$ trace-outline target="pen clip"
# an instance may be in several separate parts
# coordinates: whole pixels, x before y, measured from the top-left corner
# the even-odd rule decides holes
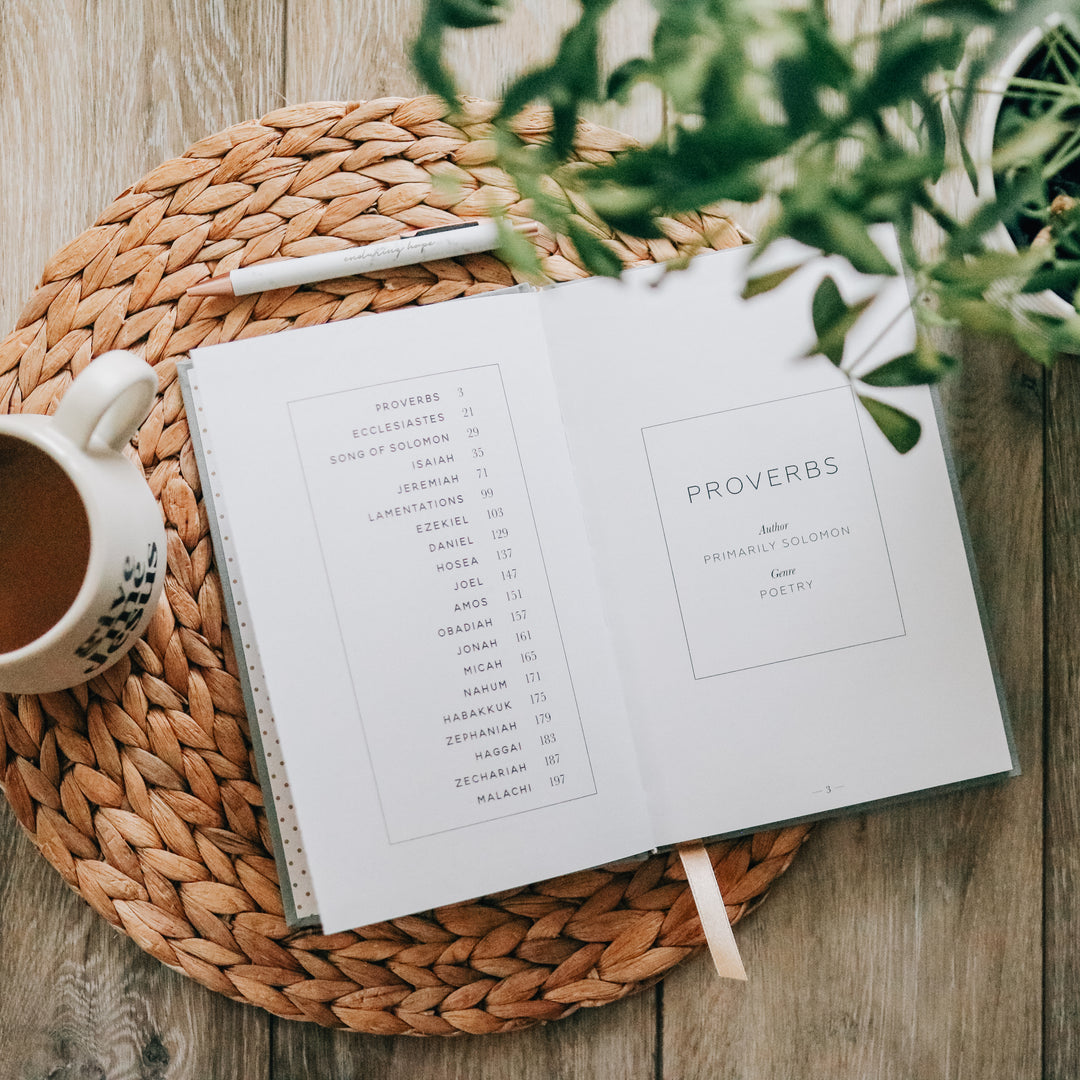
[[[390,239],[397,240],[418,237],[451,231],[456,231],[477,226],[481,223],[478,221],[465,222],[426,228],[409,233],[405,233]]]

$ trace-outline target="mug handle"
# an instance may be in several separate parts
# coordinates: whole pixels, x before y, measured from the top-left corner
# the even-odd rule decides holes
[[[144,360],[131,352],[116,350],[96,358],[76,378],[61,400],[52,418],[61,432],[83,450],[89,450],[91,438],[95,435],[117,451],[121,451],[146,417],[157,396],[158,384],[157,376]]]

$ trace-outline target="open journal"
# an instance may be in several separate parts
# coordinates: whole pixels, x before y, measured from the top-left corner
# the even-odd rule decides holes
[[[808,314],[820,263],[750,303],[738,299],[747,251],[707,254],[657,283],[657,271],[415,308],[196,350],[181,373],[236,644],[289,920],[337,930],[471,898],[697,837],[731,834],[1015,770],[932,394],[922,389],[890,390],[890,401],[921,419],[923,438],[907,456],[897,455],[858,404],[846,377],[826,360],[800,358],[814,338]],[[897,277],[873,305],[847,347],[868,368],[909,349],[913,331],[904,279]],[[839,261],[829,268],[851,302],[860,289]]]

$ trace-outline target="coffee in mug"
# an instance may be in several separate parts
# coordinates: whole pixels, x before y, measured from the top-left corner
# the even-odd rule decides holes
[[[0,416],[0,692],[41,693],[76,685],[117,662],[134,644],[152,616],[164,582],[165,537],[160,509],[140,470],[120,453],[155,401],[158,380],[146,363],[132,353],[112,352],[93,361],[75,380],[52,417],[28,414]]]

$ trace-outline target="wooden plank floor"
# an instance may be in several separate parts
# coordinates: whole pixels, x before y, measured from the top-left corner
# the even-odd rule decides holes
[[[822,825],[769,900],[737,933],[752,981],[744,988],[715,981],[703,957],[678,969],[656,991],[540,1029],[501,1038],[396,1040],[327,1032],[234,1004],[170,972],[113,931],[59,881],[0,804],[0,1078],[265,1078],[500,1077],[624,1077],[628,1080],[852,1080],[898,1078],[1074,1078],[1080,1075],[1080,827],[1080,755],[1074,754],[1080,633],[1080,372],[1068,363],[1046,379],[1009,351],[973,340],[964,344],[964,374],[949,388],[948,408],[967,510],[1025,775],[1006,784]],[[287,103],[418,92],[404,54],[420,9],[414,0],[250,0],[239,3],[166,0],[0,0],[0,331],[6,332],[50,253],[92,221],[98,209],[159,162],[213,131]],[[492,97],[506,74],[545,48],[572,7],[568,0],[519,0],[516,19],[502,32],[468,35],[454,46],[469,91]],[[649,4],[623,0],[610,26],[612,55],[627,55],[649,37]],[[644,94],[631,108],[597,118],[646,136],[661,124],[662,104]],[[873,25],[880,0],[835,0],[836,15],[847,25]]]

